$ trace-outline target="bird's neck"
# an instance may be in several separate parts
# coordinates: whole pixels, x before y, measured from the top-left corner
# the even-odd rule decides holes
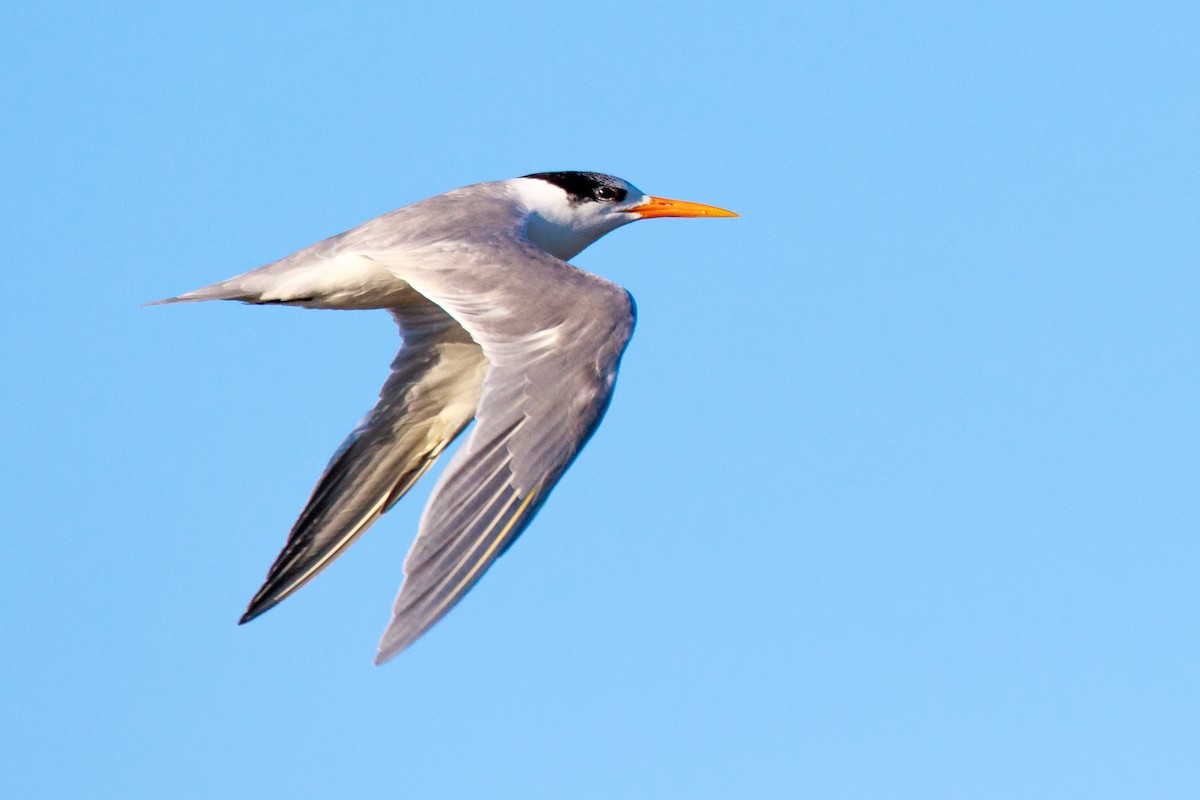
[[[526,239],[536,247],[564,261],[571,259],[608,231],[598,229],[581,229],[562,222],[548,219],[536,212],[531,212],[527,219],[525,230]]]

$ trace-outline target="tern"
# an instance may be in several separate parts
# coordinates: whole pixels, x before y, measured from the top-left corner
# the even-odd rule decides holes
[[[263,614],[316,576],[412,487],[473,419],[475,426],[436,484],[404,564],[404,578],[374,663],[380,664],[402,651],[444,616],[524,530],[597,427],[608,406],[621,358],[635,326],[635,305],[627,290],[567,262],[600,237],[634,220],[662,217],[736,217],[735,213],[716,207],[647,195],[625,180],[593,172],[549,172],[468,186],[403,207],[251,271],[155,304],[218,300],[329,309],[387,309],[399,327],[402,343],[376,405],[336,450],[239,625]]]

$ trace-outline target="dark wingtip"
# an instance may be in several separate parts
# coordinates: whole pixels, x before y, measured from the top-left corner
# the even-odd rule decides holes
[[[251,603],[238,621],[238,625],[243,625],[261,615],[276,605],[278,600],[263,602],[260,598],[256,597]]]

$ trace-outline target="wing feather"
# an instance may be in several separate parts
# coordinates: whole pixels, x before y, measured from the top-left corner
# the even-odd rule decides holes
[[[474,430],[446,469],[423,515],[419,531],[405,563],[406,577],[394,605],[392,619],[380,642],[376,664],[390,659],[418,638],[449,611],[526,528],[599,423],[607,407],[621,357],[634,327],[634,309],[628,294],[614,285],[545,256],[556,273],[538,283],[546,290],[539,305],[527,303],[519,308],[505,307],[502,291],[484,305],[476,300],[485,287],[474,293],[473,303],[459,305],[428,287],[421,288],[460,322],[482,348],[489,364]]]
[[[334,455],[292,529],[284,547],[241,620],[243,624],[273,607],[317,575],[406,493],[475,415],[486,364],[482,352],[459,325],[430,302],[415,298],[392,310],[405,341],[392,366],[392,373],[382,390],[378,403]]]

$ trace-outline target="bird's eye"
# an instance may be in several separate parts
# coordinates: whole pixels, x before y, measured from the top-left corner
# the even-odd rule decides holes
[[[626,191],[617,187],[607,185],[603,185],[596,188],[594,192],[594,196],[597,200],[614,202],[623,200],[626,195]]]

